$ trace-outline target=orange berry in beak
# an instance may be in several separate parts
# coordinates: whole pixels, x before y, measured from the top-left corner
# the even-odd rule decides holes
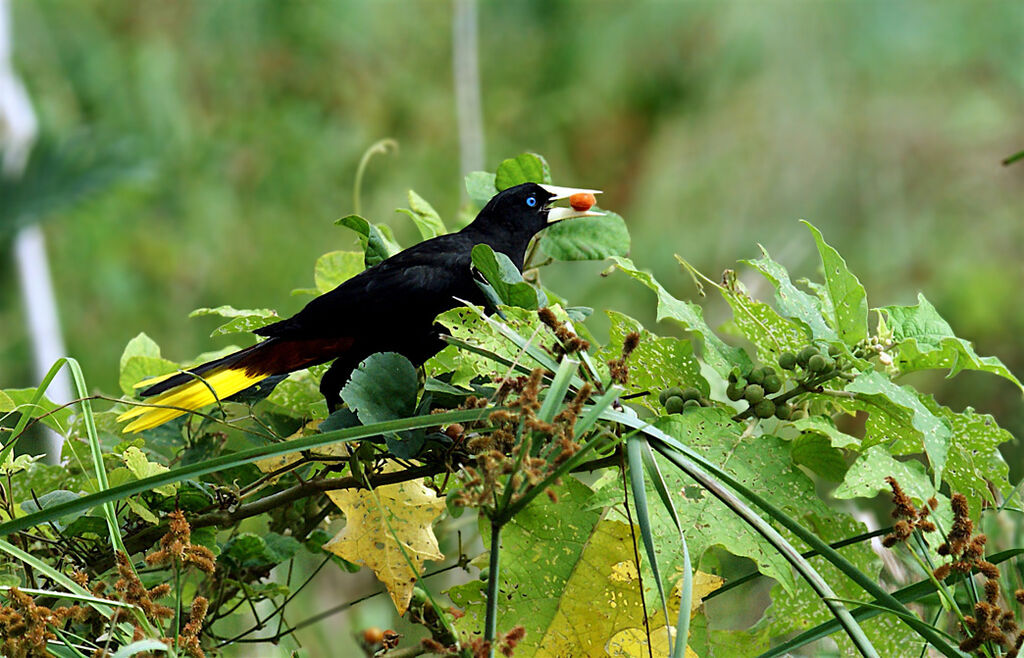
[[[569,199],[570,206],[577,211],[586,211],[595,205],[596,201],[595,197],[593,194],[586,192],[582,192],[571,195]]]

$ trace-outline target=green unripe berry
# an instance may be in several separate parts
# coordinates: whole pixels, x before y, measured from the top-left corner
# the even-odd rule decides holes
[[[743,398],[745,389],[745,385],[737,383],[730,383],[726,389],[726,395],[730,400],[737,401]]]
[[[777,406],[775,410],[775,417],[781,420],[789,420],[792,415],[794,410],[793,407],[787,404],[783,404]]]
[[[664,405],[667,412],[671,414],[676,414],[682,412],[685,404],[684,400],[679,396],[672,395],[674,396],[669,397]]]
[[[840,355],[842,351],[838,345],[833,344],[828,346],[828,354],[833,357]]]
[[[775,373],[765,377],[762,387],[766,393],[771,394],[777,393],[782,388],[782,381]]]
[[[770,418],[776,413],[776,406],[770,399],[763,399],[754,406],[754,414],[760,418]]]
[[[764,373],[761,369],[757,368],[752,370],[748,376],[747,379],[750,384],[761,384],[764,378]]]
[[[751,404],[756,404],[760,402],[764,399],[765,392],[763,387],[757,384],[752,384],[747,386],[744,393],[744,398]]]
[[[688,388],[683,390],[681,396],[684,401],[696,400],[699,401],[701,397],[701,393],[698,389],[694,388]]]
[[[692,399],[685,401],[683,407],[684,412],[691,409],[695,408],[699,408],[701,405],[700,401]]]
[[[806,367],[810,359],[814,356],[820,354],[819,350],[813,346],[804,347],[797,356],[797,361],[801,366]]]
[[[778,361],[780,366],[781,367],[786,370],[793,370],[797,365],[797,355],[788,351],[782,353],[779,357]]]
[[[828,359],[824,356],[820,354],[816,354],[810,358],[807,363],[807,368],[814,373],[822,373],[828,369],[829,367]]]
[[[672,397],[682,397],[682,390],[677,387],[671,387],[662,391],[659,397],[659,401],[664,405],[666,404],[668,399]]]
[[[792,411],[790,416],[790,420],[799,420],[807,416],[807,412],[803,408],[795,407]]]

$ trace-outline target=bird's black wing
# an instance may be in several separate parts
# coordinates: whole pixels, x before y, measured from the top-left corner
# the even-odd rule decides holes
[[[470,261],[471,244],[459,234],[449,234],[418,244],[366,270],[312,301],[295,316],[256,330],[259,335],[289,339],[371,336],[382,333],[401,333],[405,328],[416,329],[430,325],[437,314],[459,304],[455,298],[478,302],[479,292],[471,278]]]

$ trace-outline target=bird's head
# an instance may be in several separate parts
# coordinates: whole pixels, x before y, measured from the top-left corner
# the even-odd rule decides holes
[[[529,238],[550,224],[572,218],[598,216],[603,214],[592,210],[595,194],[600,194],[599,190],[572,188],[533,183],[524,183],[504,190],[495,195],[475,220],[488,228],[495,228],[510,236],[514,235]],[[571,207],[553,206],[554,202],[569,198]]]

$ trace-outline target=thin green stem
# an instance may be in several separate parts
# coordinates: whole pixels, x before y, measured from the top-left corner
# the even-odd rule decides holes
[[[492,520],[491,526],[490,549],[488,572],[485,629],[484,640],[490,644],[490,656],[494,657],[494,641],[496,636],[499,580],[500,574],[500,541],[502,524]]]

